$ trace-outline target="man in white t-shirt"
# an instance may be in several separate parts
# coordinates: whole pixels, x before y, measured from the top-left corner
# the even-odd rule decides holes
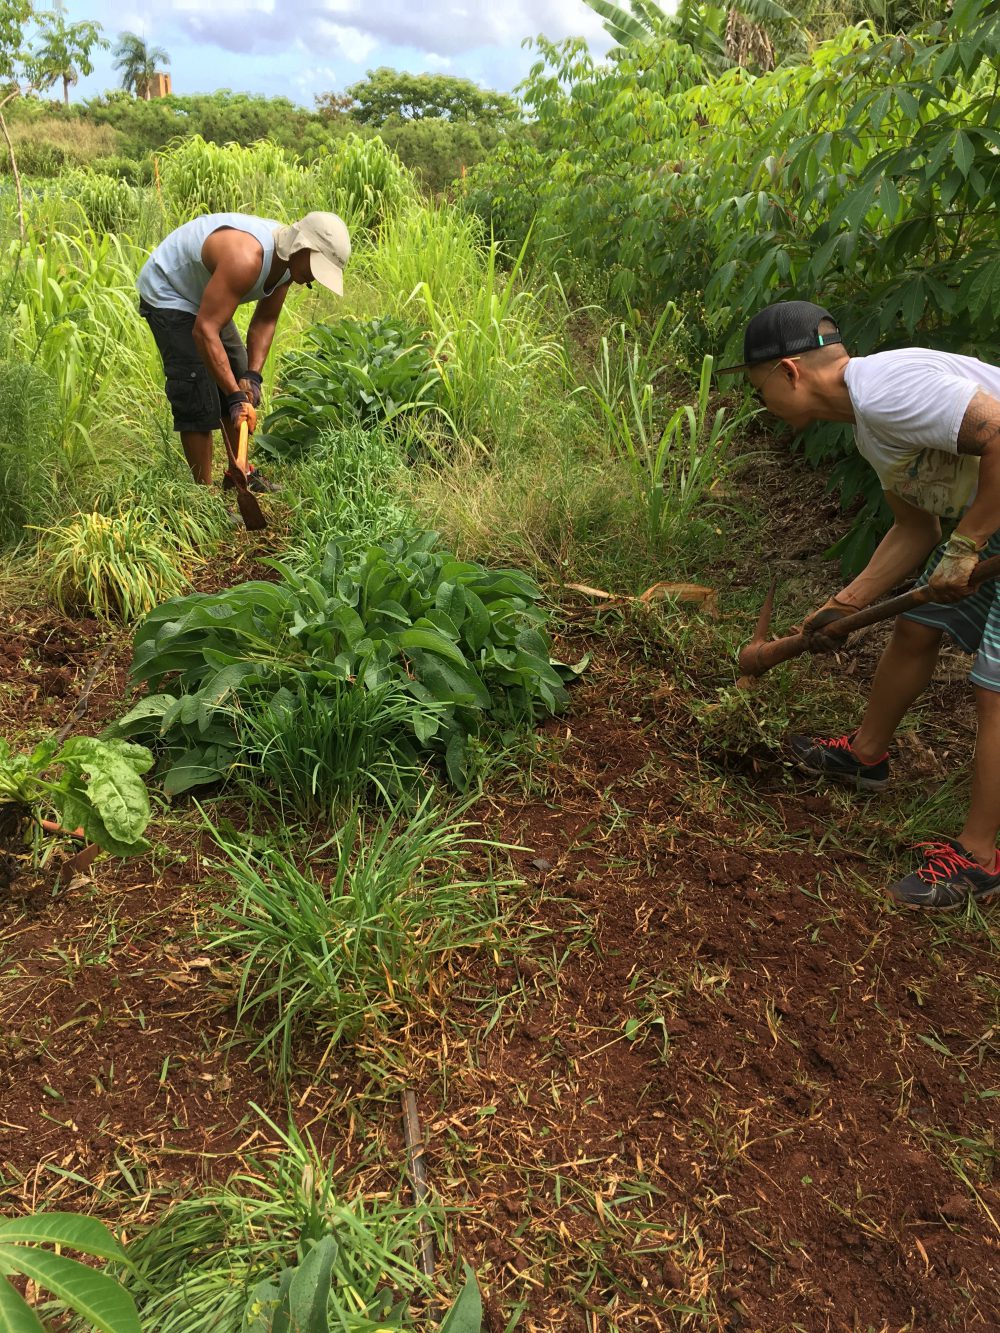
[[[927,561],[921,580],[935,593],[935,601],[898,618],[877,670],[865,716],[855,732],[834,738],[790,737],[791,753],[801,769],[868,789],[882,788],[889,780],[888,745],[906,711],[930,683],[944,633],[975,656],[971,676],[976,696],[978,731],[970,805],[959,837],[923,844],[923,866],[888,889],[894,900],[912,907],[955,909],[973,898],[979,903],[1000,890],[1000,857],[995,846],[1000,824],[1000,586],[994,582],[959,600],[982,553],[1000,553],[1000,369],[969,357],[915,348],[850,358],[832,315],[814,303],[790,300],[767,307],[747,324],[743,363],[720,373],[744,370],[762,406],[797,430],[821,420],[853,424],[857,448],[876,470],[895,521],[863,571],[808,618],[803,627],[817,651],[835,646],[822,632],[832,620],[874,603]],[[955,527],[942,546],[941,519]]]

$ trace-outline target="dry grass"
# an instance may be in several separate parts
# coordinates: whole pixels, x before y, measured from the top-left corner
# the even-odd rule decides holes
[[[112,155],[118,151],[119,134],[113,127],[80,119],[66,120],[56,117],[42,117],[28,121],[14,121],[9,126],[11,137],[22,169],[30,171],[33,161],[52,151],[60,156],[63,164],[82,166],[97,158]],[[10,171],[5,153],[0,162],[0,171]]]

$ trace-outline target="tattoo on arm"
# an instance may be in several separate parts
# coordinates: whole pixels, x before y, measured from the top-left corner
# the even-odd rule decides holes
[[[973,397],[967,409],[959,430],[957,445],[957,453],[965,455],[981,456],[989,446],[1000,444],[1000,401],[979,390]]]

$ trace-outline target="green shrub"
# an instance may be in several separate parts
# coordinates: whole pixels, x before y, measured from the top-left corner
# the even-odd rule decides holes
[[[13,119],[9,125],[19,171],[23,176],[56,177],[64,167],[85,166],[97,157],[115,153],[119,138],[109,126],[95,124],[77,116],[43,114]],[[10,176],[9,154],[5,151],[0,154],[0,174]],[[23,99],[17,112],[27,111],[30,99]]]
[[[92,171],[115,178],[133,186],[147,186],[153,183],[153,170],[151,158],[140,159],[118,154],[112,154],[95,158],[89,164]]]
[[[406,202],[415,199],[416,192],[412,175],[380,137],[366,139],[352,132],[327,151],[320,151],[309,173],[309,184],[316,199],[328,201],[323,205],[340,213],[353,229],[374,227]]]
[[[356,427],[342,431],[331,431],[321,436],[317,448],[287,481],[293,496],[294,544],[286,559],[297,568],[306,568],[321,562],[329,543],[334,540],[346,551],[355,551],[403,534],[416,526],[412,509],[400,496],[406,485],[407,470],[400,440],[384,432],[367,433]]]
[[[242,758],[239,774],[259,797],[263,789],[274,794],[270,799],[283,815],[292,811],[306,819],[331,815],[336,809],[362,797],[372,790],[396,790],[413,781],[415,770],[402,767],[397,753],[399,739],[413,713],[413,697],[400,682],[390,681],[371,690],[355,689],[332,690],[315,681],[301,680],[291,688],[282,687],[255,707],[236,714],[236,725]]]
[[[111,517],[125,513],[142,517],[152,527],[158,527],[179,549],[204,554],[210,553],[221,539],[233,531],[223,494],[217,487],[192,485],[190,474],[180,459],[171,457],[170,461],[141,464],[136,468],[125,466],[108,482],[103,485],[93,501],[93,508]]]
[[[54,738],[43,741],[29,754],[18,754],[0,737],[0,825],[6,832],[11,824],[30,817],[37,823],[54,812],[62,828],[71,831],[82,826],[86,839],[104,849],[123,856],[138,853],[148,847],[143,838],[150,816],[149,798],[141,776],[153,766],[153,755],[144,747],[119,740],[103,740],[77,735],[61,743]]]
[[[285,1266],[302,1264],[327,1236],[336,1240],[336,1253],[330,1276],[327,1312],[330,1327],[338,1330],[413,1327],[406,1315],[384,1291],[388,1287],[415,1300],[431,1294],[432,1286],[411,1261],[424,1211],[379,1195],[370,1200],[360,1191],[341,1198],[340,1165],[322,1156],[313,1141],[291,1127],[282,1137],[282,1152],[248,1159],[246,1168],[220,1185],[181,1191],[155,1222],[130,1240],[128,1283],[138,1299],[143,1328],[168,1333],[257,1333],[261,1326],[246,1319],[248,1303],[258,1295],[258,1284],[272,1280]]]
[[[357,689],[375,691],[397,683],[412,703],[385,753],[398,768],[417,769],[427,760],[442,760],[454,785],[464,788],[469,778],[469,742],[490,722],[525,725],[566,705],[564,678],[574,672],[551,660],[539,590],[528,577],[510,570],[491,571],[434,549],[434,533],[372,547],[348,562],[339,546],[331,544],[322,564],[303,574],[281,565],[281,583],[248,583],[217,594],[197,594],[164,604],[149,614],[136,634],[132,675],[152,692],[112,729],[111,735],[146,736],[166,748],[170,762],[163,786],[171,793],[227,778],[244,757],[240,718],[277,704],[295,719],[303,745],[307,742],[296,701]],[[327,805],[337,793],[325,792]]]
[[[76,476],[98,460],[93,433],[107,433],[117,425],[124,435],[141,419],[143,392],[161,391],[162,373],[155,347],[138,313],[134,281],[144,253],[125,236],[98,232],[84,224],[62,229],[43,213],[29,225],[27,246],[14,248],[15,268],[7,327],[11,348],[47,372],[57,387],[51,398],[58,411],[56,439],[63,452],[66,474]]]
[[[279,391],[274,410],[268,415],[259,442],[274,456],[289,458],[315,449],[320,439],[331,430],[356,423],[366,429],[396,425],[430,408],[437,400],[441,377],[425,339],[415,327],[402,320],[388,317],[366,321],[344,319],[333,325],[316,325],[305,331],[305,347],[285,355],[279,371]]]
[[[60,195],[74,201],[82,212],[88,226],[99,232],[130,232],[139,218],[139,199],[134,187],[118,177],[99,173],[90,169],[75,169],[62,174],[58,187]]]

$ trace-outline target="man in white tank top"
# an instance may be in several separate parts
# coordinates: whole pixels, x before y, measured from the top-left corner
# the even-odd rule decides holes
[[[719,373],[744,370],[762,406],[798,430],[820,420],[853,424],[857,448],[876,470],[895,521],[864,570],[807,619],[803,628],[819,651],[836,645],[821,632],[830,621],[876,601],[927,561],[921,580],[935,593],[935,601],[899,618],[877,670],[864,718],[855,730],[839,737],[791,736],[790,750],[799,768],[869,790],[883,787],[889,780],[888,745],[904,715],[931,680],[944,633],[975,657],[971,674],[979,718],[971,801],[959,836],[923,844],[923,866],[888,889],[893,899],[908,906],[951,910],[1000,892],[1000,857],[995,846],[1000,824],[1000,587],[992,581],[959,602],[981,554],[1000,554],[1000,369],[970,357],[914,347],[850,358],[831,314],[811,302],[791,301],[768,306],[747,324],[743,363]],[[942,545],[941,519],[955,526]]]
[[[195,480],[206,485],[212,481],[213,433],[222,424],[235,450],[241,421],[255,428],[265,363],[290,282],[309,285],[315,280],[342,297],[343,272],[352,251],[347,227],[335,213],[314,212],[292,225],[235,212],[200,216],[176,229],[154,250],[139,275],[140,312],[148,322],[161,355],[174,422]],[[255,302],[245,348],[232,319],[238,305]],[[252,471],[249,481],[252,489],[267,489],[267,483]]]

